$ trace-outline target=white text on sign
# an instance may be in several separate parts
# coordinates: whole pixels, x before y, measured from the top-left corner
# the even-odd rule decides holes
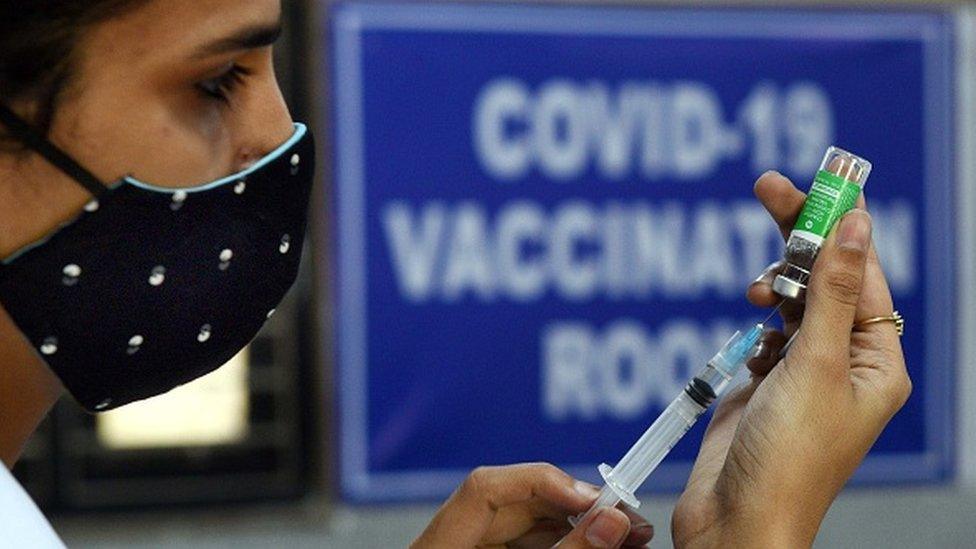
[[[668,178],[691,180],[707,177],[724,161],[747,157],[756,174],[772,168],[806,176],[816,171],[824,150],[833,140],[833,113],[825,92],[814,82],[798,82],[782,89],[771,83],[758,83],[735,110],[734,120],[728,124],[718,94],[705,83],[688,81],[668,83],[649,81],[625,82],[612,87],[604,82],[576,82],[556,78],[534,89],[517,79],[501,78],[486,84],[476,101],[472,119],[474,148],[483,168],[493,177],[507,182],[522,179],[534,169],[552,180],[575,180],[592,168],[601,177],[611,181],[634,176],[649,180]]]

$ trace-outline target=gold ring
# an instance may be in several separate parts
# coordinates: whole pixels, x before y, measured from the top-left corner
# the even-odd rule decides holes
[[[853,326],[858,327],[883,322],[893,322],[895,326],[898,335],[903,337],[904,331],[905,321],[901,314],[897,311],[893,311],[892,315],[875,317],[855,322]]]

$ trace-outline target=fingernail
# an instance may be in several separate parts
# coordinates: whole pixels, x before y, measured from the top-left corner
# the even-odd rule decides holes
[[[602,548],[607,548],[616,544],[622,536],[620,534],[614,520],[611,516],[609,508],[604,508],[599,510],[596,516],[589,526],[586,531],[586,538],[593,547]]]
[[[869,245],[871,236],[871,220],[869,215],[866,211],[859,209],[853,209],[841,219],[838,231],[837,246],[844,247],[861,251],[866,251]]]
[[[760,177],[763,177],[771,175],[781,176],[781,173],[776,170],[768,170]]]
[[[574,483],[574,488],[576,492],[589,499],[596,499],[599,495],[599,489],[592,485],[582,481],[576,480]]]

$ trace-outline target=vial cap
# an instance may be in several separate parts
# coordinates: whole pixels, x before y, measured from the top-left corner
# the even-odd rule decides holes
[[[772,287],[773,291],[782,296],[791,299],[799,301],[803,301],[805,297],[806,285],[781,275],[777,275],[773,282]]]

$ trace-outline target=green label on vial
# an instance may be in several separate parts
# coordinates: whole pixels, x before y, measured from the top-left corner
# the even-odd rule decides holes
[[[821,170],[817,174],[795,226],[794,230],[801,231],[825,238],[837,220],[852,209],[860,192],[860,186],[830,172]]]

